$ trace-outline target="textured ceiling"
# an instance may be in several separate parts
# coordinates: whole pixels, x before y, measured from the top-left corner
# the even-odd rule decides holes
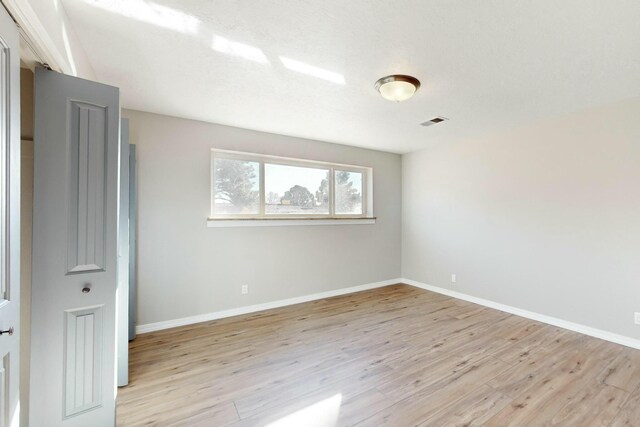
[[[63,0],[64,6],[100,81],[121,87],[123,107],[289,135],[402,153],[426,148],[434,144],[491,133],[565,113],[640,95],[640,2],[636,0],[442,0],[438,1],[336,0],[234,0]],[[413,99],[397,104],[384,100],[372,87],[378,78],[393,73],[412,74],[424,83]],[[451,120],[431,127],[421,127],[419,123],[439,115]]]

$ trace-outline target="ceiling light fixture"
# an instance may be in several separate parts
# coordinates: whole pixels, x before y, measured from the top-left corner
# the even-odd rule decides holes
[[[391,101],[400,102],[411,98],[421,85],[419,80],[414,77],[406,75],[390,75],[379,79],[375,84],[375,87],[384,98]]]

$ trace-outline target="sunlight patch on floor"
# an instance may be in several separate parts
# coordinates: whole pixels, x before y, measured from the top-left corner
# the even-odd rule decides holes
[[[271,423],[267,424],[265,427],[298,427],[302,426],[309,427],[335,427],[339,415],[342,398],[341,393],[318,402]]]

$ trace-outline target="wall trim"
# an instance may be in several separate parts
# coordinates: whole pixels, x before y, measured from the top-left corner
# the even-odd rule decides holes
[[[387,280],[323,292],[280,300],[259,304],[236,308],[203,314],[176,319],[140,325],[136,326],[136,333],[141,334],[182,326],[219,319],[252,313],[307,302],[363,291],[383,287],[400,283],[400,279],[391,279]]]
[[[30,48],[34,51],[35,55],[53,69],[64,73],[74,75],[72,68],[67,62],[62,54],[58,49],[42,24],[36,13],[27,1],[21,0],[1,0],[20,28],[21,38],[25,39]]]
[[[209,218],[207,221],[207,227],[252,227],[275,226],[285,226],[330,225],[353,225],[376,224],[376,217],[370,217],[368,218],[266,218],[244,219],[217,219]]]
[[[400,277],[399,282],[423,289],[455,298],[484,306],[508,313],[527,318],[551,325],[622,345],[636,349],[640,349],[640,340],[633,338],[565,320],[519,308],[477,297],[444,288],[439,287]]]

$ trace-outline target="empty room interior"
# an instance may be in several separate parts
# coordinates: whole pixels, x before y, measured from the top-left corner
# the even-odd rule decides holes
[[[636,0],[267,0],[0,0],[0,427],[382,427],[503,426],[640,427],[640,3]]]

